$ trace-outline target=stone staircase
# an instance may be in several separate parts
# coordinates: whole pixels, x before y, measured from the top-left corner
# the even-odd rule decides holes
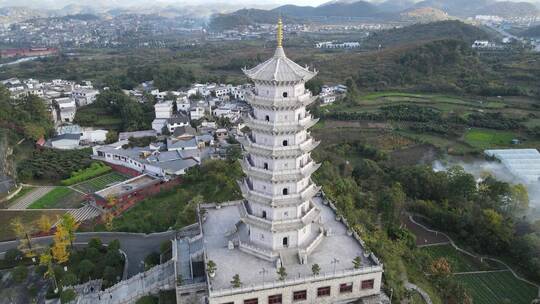
[[[80,208],[76,209],[67,209],[67,212],[71,214],[77,222],[83,222],[97,217],[101,215],[102,214],[102,210],[90,204],[87,204]],[[60,222],[57,222],[52,226],[55,227]]]

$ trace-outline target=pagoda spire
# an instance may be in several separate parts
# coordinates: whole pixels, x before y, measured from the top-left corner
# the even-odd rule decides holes
[[[283,34],[283,26],[282,19],[283,18],[279,17],[277,27],[277,46],[278,48],[282,48]]]

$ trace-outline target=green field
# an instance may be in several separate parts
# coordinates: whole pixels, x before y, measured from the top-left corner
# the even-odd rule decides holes
[[[504,146],[510,146],[512,139],[517,138],[516,134],[511,132],[505,131],[494,130],[480,129],[469,129],[464,136],[466,142],[472,146],[478,148],[483,149]]]
[[[81,205],[82,199],[82,195],[79,193],[67,187],[57,187],[52,190],[31,204],[27,209],[60,209],[77,208]]]
[[[449,245],[441,245],[422,247],[421,250],[427,252],[433,259],[437,259],[443,256],[450,264],[452,272],[464,272],[477,271],[488,270],[501,269],[501,266],[497,265],[494,263],[488,264],[480,261],[472,257],[458,251],[455,248],[448,244]]]
[[[533,299],[538,295],[538,288],[519,280],[514,277],[510,271],[504,271],[500,272],[492,272],[456,275],[457,280],[463,284],[469,291],[469,293],[473,298],[473,303],[478,304],[502,304],[506,303],[519,304],[530,304]]]
[[[88,193],[92,193],[108,187],[108,186],[128,179],[126,176],[116,172],[112,172],[107,174],[91,179],[75,185],[73,187],[83,192]]]

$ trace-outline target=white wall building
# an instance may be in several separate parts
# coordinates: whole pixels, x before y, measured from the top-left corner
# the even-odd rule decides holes
[[[205,115],[205,109],[202,107],[199,106],[191,108],[189,113],[190,115],[190,119],[193,120],[197,120],[203,118]]]
[[[92,88],[78,86],[71,93],[74,100],[77,104],[79,106],[83,106],[91,104],[96,100],[96,97],[99,93],[99,91]]]

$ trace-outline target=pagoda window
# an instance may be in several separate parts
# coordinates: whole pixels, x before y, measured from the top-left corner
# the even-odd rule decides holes
[[[283,146],[288,146],[288,141],[286,140],[283,141]]]
[[[283,247],[288,247],[288,237],[284,237],[282,243],[283,241]]]
[[[288,93],[287,92],[283,92],[283,96],[284,98],[288,97]]]
[[[266,219],[267,218],[267,214],[266,211],[262,211],[262,218]]]
[[[265,118],[266,121],[270,121],[270,119],[269,115],[266,115]]]
[[[283,195],[288,195],[288,188],[284,188],[282,191]]]
[[[263,165],[263,168],[266,170],[270,169],[269,168],[268,163],[265,162]]]

